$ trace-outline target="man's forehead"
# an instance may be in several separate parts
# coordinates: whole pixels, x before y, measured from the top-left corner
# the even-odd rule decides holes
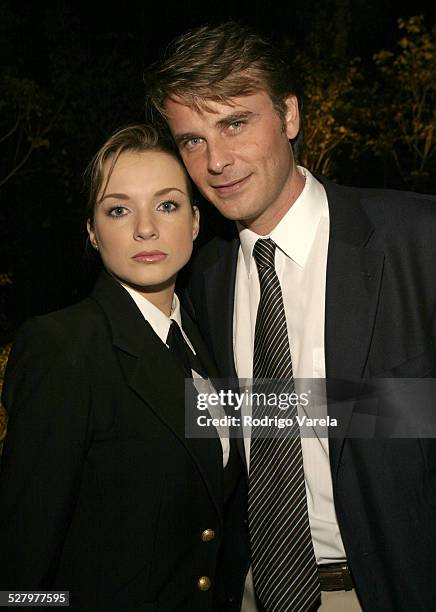
[[[181,112],[185,110],[193,111],[199,114],[209,113],[212,114],[218,114],[227,107],[232,110],[237,104],[234,97],[229,97],[218,101],[214,98],[209,98],[193,96],[188,97],[174,96],[166,98],[165,105],[166,110],[169,114],[173,110]]]
[[[239,110],[244,111],[249,111],[260,103],[272,102],[269,96],[263,89],[244,96],[231,96],[219,99],[193,96],[188,97],[176,96],[168,97],[165,103],[165,108],[168,120],[170,120],[176,116],[190,115],[195,114],[200,115],[229,115]]]

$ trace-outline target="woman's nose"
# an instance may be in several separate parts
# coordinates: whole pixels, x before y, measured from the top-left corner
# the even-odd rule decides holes
[[[143,212],[138,215],[135,221],[134,238],[139,240],[144,239],[157,238],[159,234],[157,226],[156,221],[151,213],[149,211]]]

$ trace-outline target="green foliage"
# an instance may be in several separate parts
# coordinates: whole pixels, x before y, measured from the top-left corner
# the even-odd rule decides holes
[[[410,188],[426,188],[425,178],[430,178],[435,169],[436,131],[436,72],[435,43],[436,25],[431,32],[426,27],[422,17],[416,16],[407,20],[399,19],[398,24],[401,35],[396,51],[381,50],[373,56],[378,80],[366,76],[358,58],[350,59],[343,56],[340,62],[333,53],[326,55],[320,48],[320,39],[297,57],[297,63],[301,70],[304,87],[304,140],[298,159],[313,171],[320,172],[334,177],[344,159],[357,162],[370,152],[385,163],[391,159],[395,162],[399,174]],[[366,70],[371,73],[371,66]]]
[[[0,347],[0,396],[1,392],[3,383],[3,379],[10,350],[11,346],[7,345],[8,346]],[[0,402],[0,456],[2,451],[3,441],[6,434],[7,418],[6,412],[4,408]]]
[[[0,287],[3,287],[8,285],[12,285],[12,273],[8,272],[0,272]]]
[[[26,202],[34,212],[39,204],[42,208],[41,223],[52,223],[49,217],[58,215],[61,208],[65,220],[79,222],[78,204],[81,200],[81,175],[92,154],[115,128],[143,119],[143,99],[139,39],[130,33],[119,34],[98,29],[92,34],[82,27],[78,16],[67,2],[57,10],[42,11],[41,29],[47,43],[44,67],[34,78],[28,78],[29,72],[18,35],[5,40],[5,50],[9,49],[9,63],[17,62],[15,70],[11,70],[6,59],[0,75],[0,188],[14,178],[26,179],[20,181],[20,189],[8,190],[15,199],[34,190],[41,195]],[[371,65],[349,55],[348,49],[352,33],[349,0],[330,0],[319,5],[320,18],[314,20],[304,45],[290,61],[299,71],[304,91],[304,135],[299,160],[310,169],[335,177],[352,172],[361,160],[377,159],[380,167],[390,166],[407,186],[419,186],[419,179],[430,178],[435,170],[435,64],[434,38],[436,28],[429,30],[421,16],[399,21],[399,40],[395,49],[378,51]],[[50,185],[50,197],[39,191],[44,180]],[[3,33],[5,37],[14,28],[25,27],[14,21]],[[14,206],[7,196],[1,203],[2,207]]]
[[[335,154],[338,150],[346,145],[350,146],[351,154],[355,155],[361,142],[362,136],[359,130],[359,121],[358,116],[362,112],[356,104],[355,94],[364,79],[360,69],[358,59],[351,61],[349,65],[339,71],[329,71],[321,67],[320,63],[306,58],[301,58],[299,65],[303,68],[305,93],[304,100],[305,107],[304,116],[304,134],[303,144],[299,153],[299,161],[314,172],[318,172],[328,175],[333,169]]]
[[[6,69],[0,79],[0,150],[1,158],[0,187],[21,171],[27,163],[32,154],[39,149],[48,148],[49,142],[48,135],[53,128],[55,121],[52,109],[52,98],[33,80],[12,75]]]
[[[374,90],[377,101],[376,107],[377,135],[370,143],[375,153],[380,156],[392,156],[396,163],[400,172],[410,182],[414,182],[417,178],[429,176],[434,164],[434,156],[436,149],[436,62],[435,47],[436,25],[430,32],[426,26],[422,16],[415,16],[406,20],[398,19],[398,27],[401,34],[397,54],[383,49],[373,56],[382,79]]]

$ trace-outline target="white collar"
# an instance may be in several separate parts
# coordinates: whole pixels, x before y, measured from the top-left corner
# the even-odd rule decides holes
[[[173,299],[170,318],[166,315],[139,292],[122,283],[121,284],[130,295],[141,312],[144,318],[150,325],[154,331],[165,344],[166,342],[169,330],[171,324],[171,320],[175,320],[182,330],[180,303],[176,294],[174,294]]]
[[[242,226],[239,222],[237,224],[242,251],[248,276],[250,272],[253,249],[256,242],[259,238],[271,238],[277,245],[279,249],[300,266],[304,267],[315,237],[319,222],[322,217],[328,216],[328,204],[325,190],[321,183],[305,168],[297,166],[298,170],[305,178],[305,184],[303,190],[284,216],[268,236],[260,236],[251,230]]]

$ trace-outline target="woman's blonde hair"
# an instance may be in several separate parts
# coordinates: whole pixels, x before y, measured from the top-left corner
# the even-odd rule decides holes
[[[85,181],[88,192],[88,197],[86,209],[86,218],[93,222],[95,206],[98,196],[102,189],[104,177],[103,168],[105,163],[110,159],[111,163],[106,179],[106,184],[103,189],[103,194],[119,156],[125,152],[139,152],[154,151],[168,153],[183,165],[176,148],[169,135],[156,129],[152,124],[136,124],[119,129],[104,143],[92,159],[85,172]],[[193,203],[192,187],[188,175],[186,175],[188,193],[191,203]]]

